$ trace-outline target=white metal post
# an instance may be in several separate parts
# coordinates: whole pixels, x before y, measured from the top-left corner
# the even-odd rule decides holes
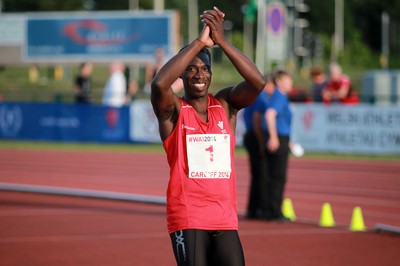
[[[199,33],[198,28],[198,15],[199,17],[198,9],[198,5],[197,0],[188,0],[188,38],[189,38],[188,42],[190,42],[196,38],[197,38]]]
[[[258,0],[257,26],[257,33],[256,54],[256,64],[261,73],[264,73],[265,65],[265,60],[266,50],[265,52],[266,44],[266,25],[265,21],[266,11],[266,4],[267,0]]]

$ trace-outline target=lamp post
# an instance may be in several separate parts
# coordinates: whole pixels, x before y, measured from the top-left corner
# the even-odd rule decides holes
[[[290,72],[296,70],[297,57],[301,58],[303,63],[309,61],[308,59],[303,60],[310,55],[309,47],[306,46],[304,40],[305,33],[308,33],[309,22],[305,19],[299,17],[301,13],[305,13],[309,11],[309,6],[302,1],[304,0],[286,0],[286,7],[287,5],[289,15],[288,16],[289,35],[288,42],[288,68]]]
[[[335,19],[334,23],[335,27],[333,46],[332,53],[331,57],[332,61],[336,61],[338,54],[343,50],[344,44],[344,31],[343,26],[344,28],[343,17],[343,13],[344,5],[343,0],[335,0]]]
[[[164,10],[164,6],[165,6],[164,0],[154,0],[154,10],[157,11],[162,11]]]
[[[254,59],[254,42],[253,44],[254,32],[253,34],[254,23],[256,16],[258,7],[257,0],[250,0],[248,4],[242,6],[242,10],[244,14],[243,21],[243,50],[246,55],[253,59]]]
[[[139,8],[139,0],[129,0],[129,10],[138,10]]]
[[[258,0],[257,21],[257,31],[256,52],[256,64],[261,73],[264,73],[265,65],[265,54],[266,40],[265,42],[266,36],[266,27],[265,23],[266,13],[265,15],[266,9],[266,5],[268,1],[269,0]]]
[[[381,38],[381,47],[382,51],[381,52],[380,63],[382,68],[386,68],[388,67],[389,49],[389,26],[390,20],[389,16],[387,12],[382,12],[381,19],[382,26],[381,31],[382,31]]]
[[[197,37],[199,33],[198,30],[198,15],[199,17],[198,8],[198,4],[197,0],[188,0],[188,34],[189,40],[193,40]]]

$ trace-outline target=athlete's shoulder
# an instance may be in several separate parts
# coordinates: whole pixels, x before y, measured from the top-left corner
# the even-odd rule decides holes
[[[182,109],[186,109],[193,108],[193,106],[186,102],[183,98],[184,97],[179,97],[180,107]]]
[[[219,99],[212,94],[208,94],[209,102],[209,106],[218,106],[222,107],[220,99]]]

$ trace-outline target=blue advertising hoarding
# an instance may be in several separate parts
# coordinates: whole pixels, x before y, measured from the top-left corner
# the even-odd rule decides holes
[[[24,50],[24,60],[38,62],[42,61],[51,62],[79,62],[84,60],[109,62],[111,60],[121,60],[140,63],[145,63],[153,60],[155,48],[163,48],[169,56],[173,54],[177,47],[177,40],[176,13],[172,11],[158,13],[146,11],[138,12],[90,12],[84,13],[80,12],[60,13],[32,13],[27,15],[26,24],[26,34]]]
[[[0,139],[48,140],[53,141],[79,141],[110,142],[129,142],[129,130],[130,126],[129,111],[129,107],[113,108],[103,106],[72,104],[48,103],[28,103],[2,102],[0,105]]]
[[[135,143],[161,143],[156,119],[149,100],[134,100],[131,105],[118,108],[113,108],[97,105],[49,103],[34,103],[0,102],[0,139],[10,139],[64,141],[81,141]],[[359,105],[353,106],[313,104],[292,104],[294,115],[293,119],[291,141],[302,145],[306,152],[324,152],[374,154],[400,154],[400,109],[396,106],[379,107],[371,105]],[[242,145],[245,128],[241,110],[238,115],[238,121],[236,131],[237,144]]]

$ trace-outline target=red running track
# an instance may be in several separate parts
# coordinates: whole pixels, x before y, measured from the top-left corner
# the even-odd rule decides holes
[[[287,224],[279,224],[262,221],[250,221],[242,218],[245,211],[249,181],[247,156],[237,156],[235,160],[238,180],[238,202],[241,219],[239,231],[245,252],[247,265],[397,265],[399,258],[400,238],[396,234],[371,232],[357,233],[348,230],[353,208],[359,205],[363,212],[365,224],[371,230],[377,223],[400,226],[400,166],[399,162],[333,160],[297,159],[291,158],[286,196],[292,199],[298,222]],[[0,192],[0,265],[175,265],[166,229],[164,206],[116,201],[9,192]],[[0,154],[0,183],[6,183],[39,185],[133,193],[160,196],[164,196],[168,178],[168,169],[164,155],[153,153],[139,154],[131,152],[51,151],[1,149]],[[332,228],[319,228],[318,223],[323,202],[330,202],[337,227]]]

